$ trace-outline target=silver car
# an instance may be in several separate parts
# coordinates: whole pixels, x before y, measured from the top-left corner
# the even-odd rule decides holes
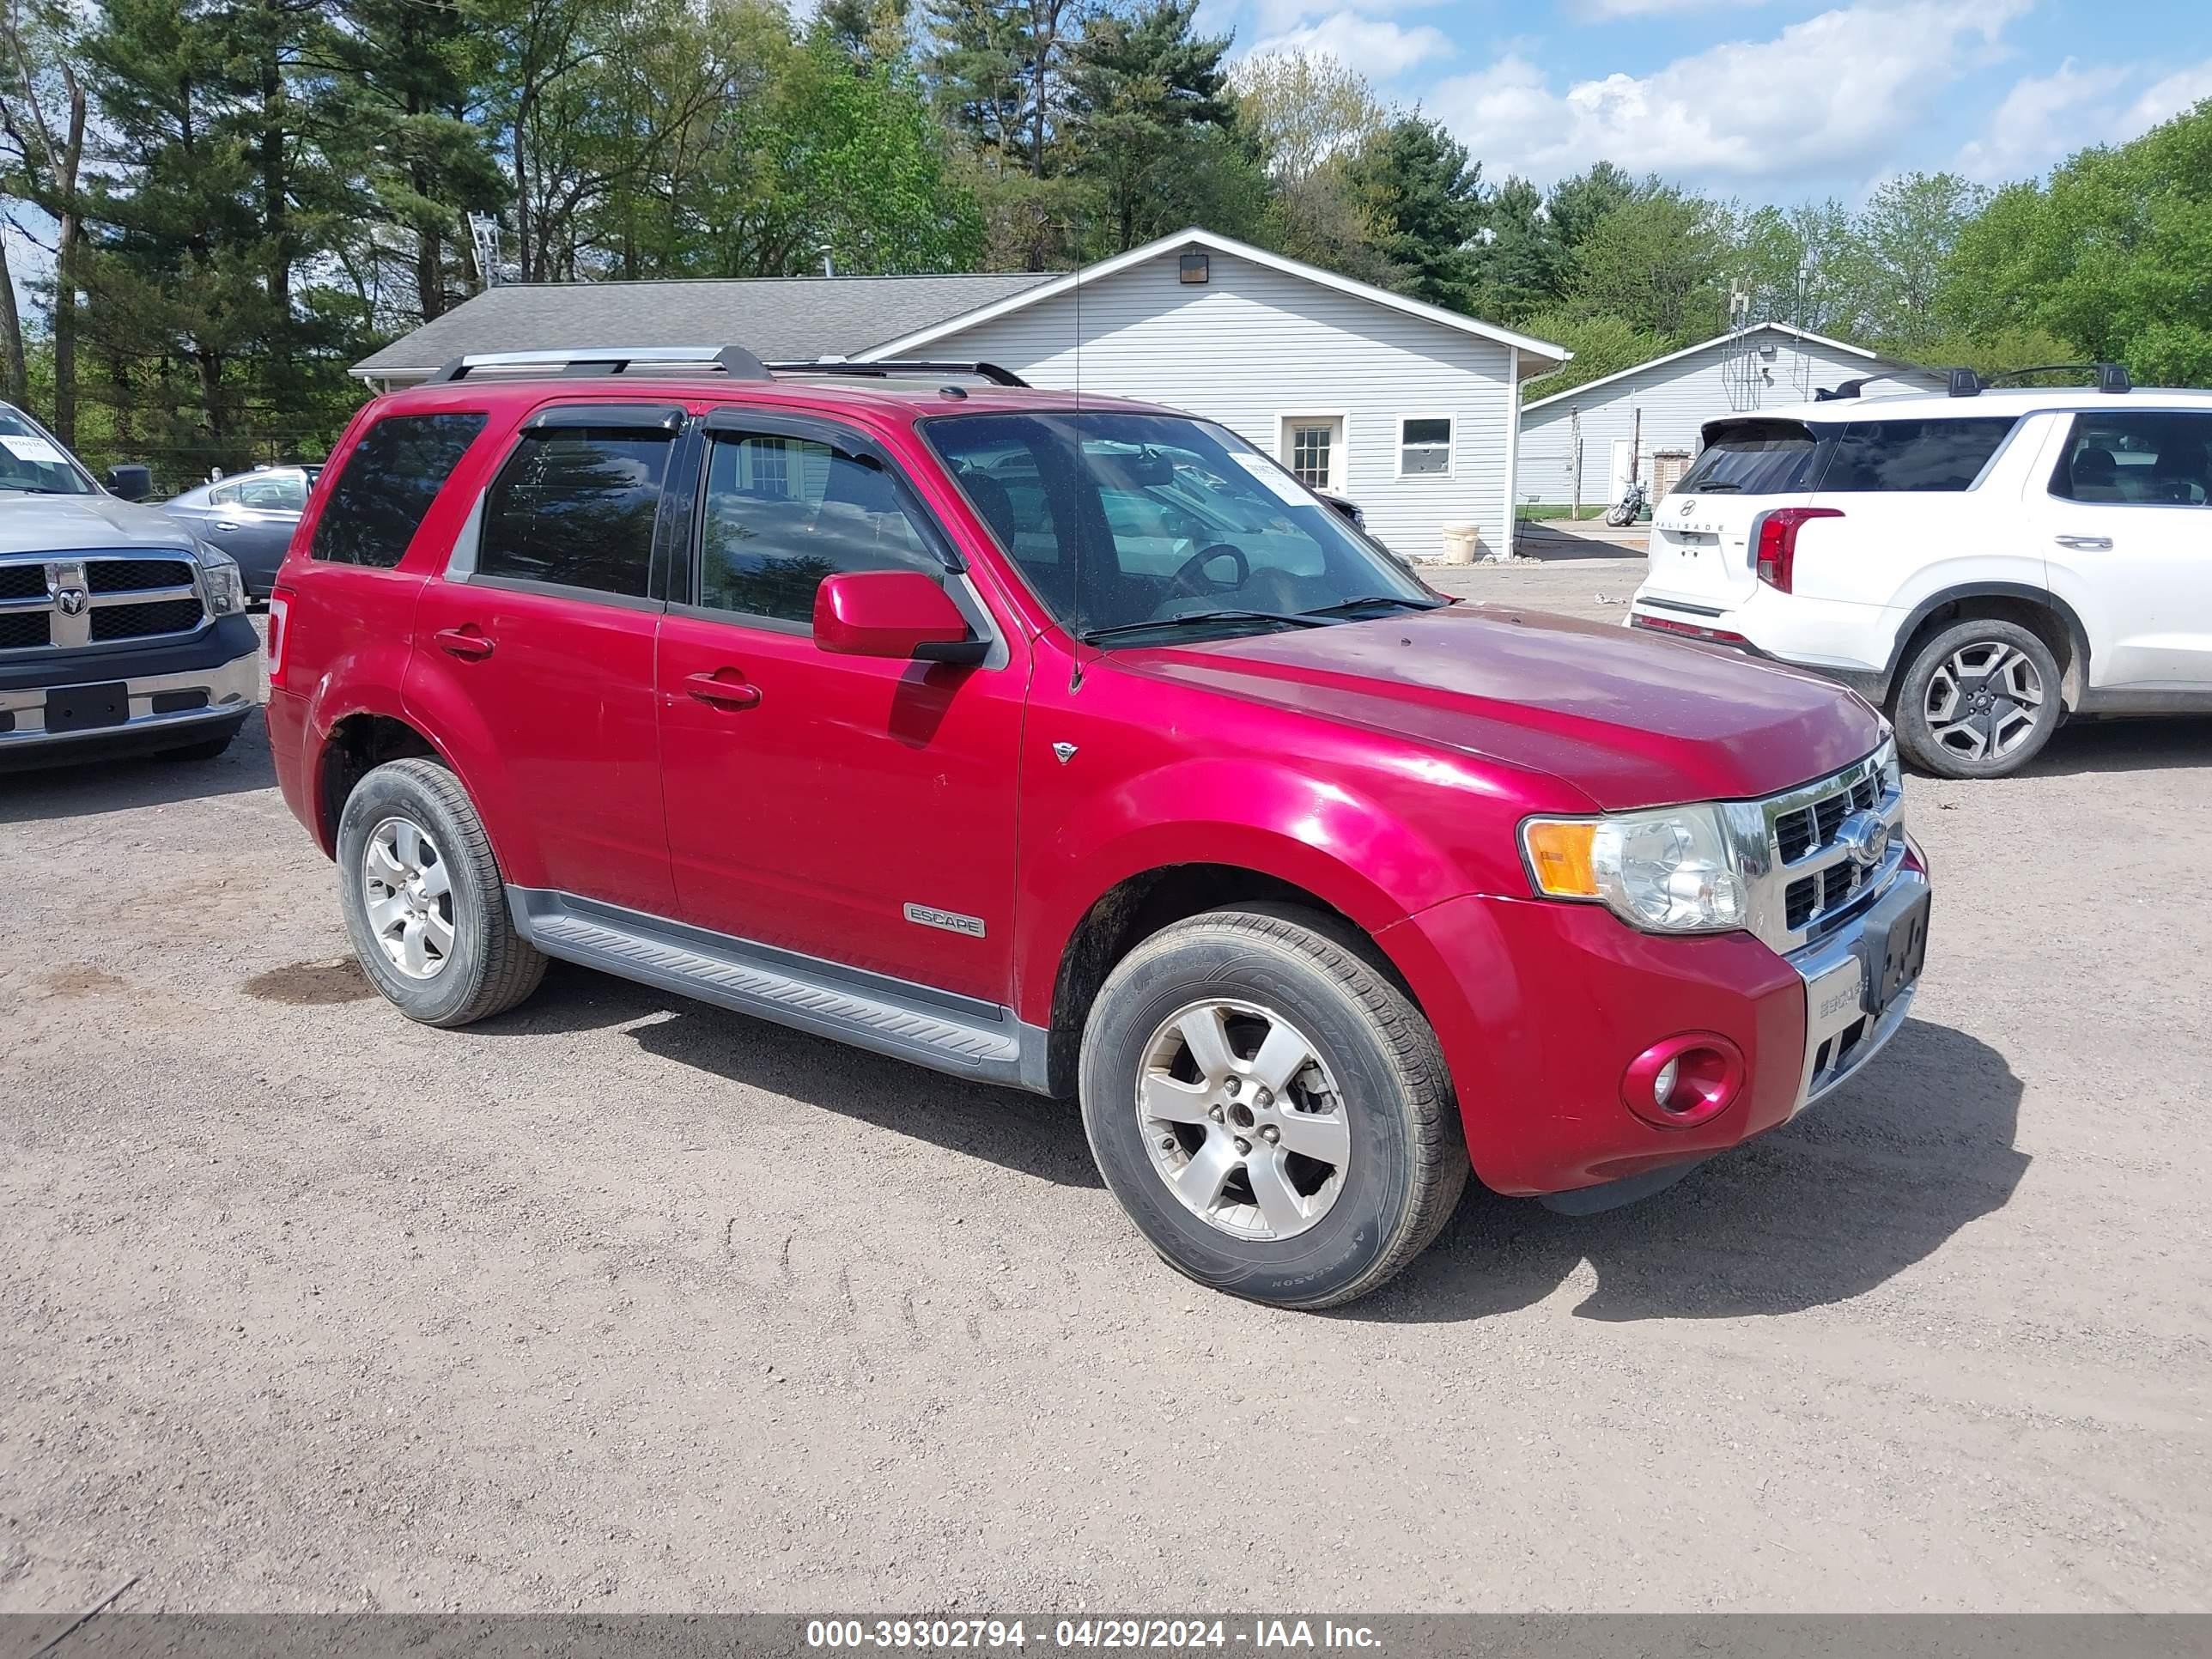
[[[293,532],[303,513],[318,465],[261,467],[190,489],[162,504],[162,509],[239,563],[250,593],[256,599],[267,599]]]

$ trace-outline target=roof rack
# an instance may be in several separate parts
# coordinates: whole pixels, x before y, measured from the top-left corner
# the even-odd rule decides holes
[[[429,378],[428,384],[454,383],[485,368],[539,369],[567,376],[617,375],[639,369],[684,365],[721,374],[733,379],[764,380],[770,377],[767,369],[754,354],[739,346],[602,347],[471,354],[451,359]]]
[[[2133,389],[2130,377],[2125,366],[2109,362],[2043,365],[2014,369],[1984,377],[1970,368],[1950,369],[1948,392],[1951,397],[1973,397],[1981,392],[2033,375],[2054,373],[2094,373],[2098,392],[2113,395],[2126,394]]]
[[[1007,369],[990,362],[917,360],[851,361],[844,358],[807,362],[774,362],[764,365],[770,372],[879,378],[901,375],[966,374],[1001,386],[1025,388],[1030,383]]]

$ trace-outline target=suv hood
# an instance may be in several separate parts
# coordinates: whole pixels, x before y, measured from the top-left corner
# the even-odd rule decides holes
[[[0,491],[0,555],[34,553],[64,554],[128,547],[189,550],[194,544],[191,532],[161,511],[105,495],[52,495]]]
[[[1578,789],[1602,811],[1768,795],[1840,769],[1871,752],[1884,735],[1879,714],[1853,694],[1829,681],[1710,647],[1560,617],[1463,602],[1425,612],[1199,644],[1115,652],[1123,668],[1460,750],[1548,774]]]

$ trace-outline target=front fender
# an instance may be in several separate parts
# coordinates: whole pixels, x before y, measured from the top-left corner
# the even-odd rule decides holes
[[[1415,910],[1469,890],[1463,863],[1400,812],[1339,782],[1270,761],[1215,757],[1188,759],[1130,779],[1068,811],[1023,858],[1024,910],[1030,918],[1016,963],[1018,1007],[1025,1021],[1048,1024],[1060,964],[1077,930],[1096,903],[1121,883],[1153,871],[1190,864],[1218,864],[1243,869],[1297,886],[1342,913],[1373,937]]]

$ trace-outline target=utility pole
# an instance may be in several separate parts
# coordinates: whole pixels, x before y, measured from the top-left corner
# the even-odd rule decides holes
[[[1583,444],[1580,430],[1578,405],[1571,405],[1570,414],[1571,495],[1571,522],[1579,522],[1582,501],[1583,463]]]

